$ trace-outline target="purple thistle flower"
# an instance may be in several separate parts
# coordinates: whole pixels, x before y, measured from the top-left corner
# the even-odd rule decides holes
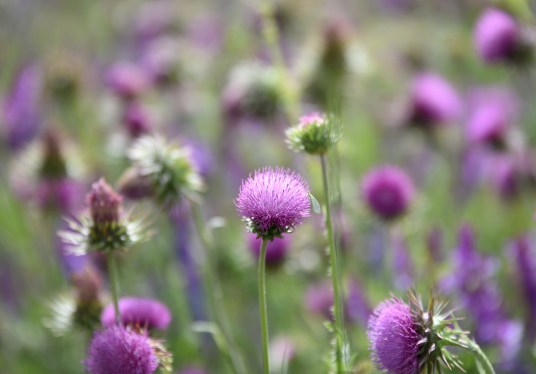
[[[393,166],[381,166],[369,172],[363,179],[361,187],[362,196],[371,211],[384,220],[389,221],[393,220],[406,213],[414,196],[414,187],[412,181],[403,170]]]
[[[519,46],[521,33],[520,28],[516,20],[509,14],[496,8],[487,8],[480,16],[476,24],[474,32],[474,42],[477,53],[484,62],[489,63],[497,62],[511,59]]]
[[[167,328],[171,321],[171,314],[168,308],[163,304],[157,300],[146,298],[128,297],[124,297],[119,300],[119,310],[121,318],[121,322],[126,326],[130,326],[147,329],[159,329],[163,330]],[[113,326],[115,323],[115,313],[112,303],[103,310],[101,317],[101,321],[104,326]]]
[[[426,126],[436,124],[441,124],[455,120],[459,116],[461,109],[461,104],[460,99],[457,93],[450,83],[441,76],[433,73],[422,73],[414,79],[410,94],[410,108],[409,119],[413,124]]]
[[[289,237],[281,238],[276,238],[267,244],[266,261],[266,265],[270,267],[277,267],[283,263],[287,255],[289,249],[289,245],[291,240]],[[258,259],[260,252],[260,247],[262,239],[257,237],[255,234],[249,233],[247,239],[249,248],[252,254]]]
[[[122,117],[122,121],[126,128],[129,134],[133,138],[137,138],[151,131],[151,121],[150,116],[147,110],[144,106],[137,102],[130,102],[124,109]]]
[[[372,353],[372,359],[379,369],[394,374],[416,374],[419,372],[418,343],[422,338],[417,329],[417,323],[413,317],[410,306],[406,304],[401,300],[397,298],[391,298],[381,303],[373,312],[369,320],[368,331],[368,336]]]
[[[126,100],[131,100],[140,95],[150,87],[150,79],[142,68],[133,63],[125,62],[120,62],[113,65],[106,73],[106,82],[109,88],[118,96]]]
[[[102,177],[100,180],[92,185],[91,192],[88,194],[87,199],[91,217],[95,225],[102,225],[119,222],[122,204],[122,197],[116,192],[115,192],[111,186],[107,184],[105,180]]]
[[[42,86],[42,81],[41,72],[37,66],[32,65],[22,69],[15,79],[12,87],[3,105],[3,119],[6,126],[5,131],[6,140],[10,148],[15,149],[20,149],[36,136],[42,124],[41,108]]]
[[[303,219],[310,215],[310,199],[309,185],[300,175],[289,169],[267,167],[257,170],[244,181],[242,182],[236,202],[237,211],[247,223],[249,231],[267,239],[271,239],[293,231],[296,226],[302,223]]]
[[[154,353],[148,337],[136,333],[123,327],[113,326],[100,331],[96,332],[90,344],[88,355],[84,363],[89,373],[94,374],[150,374],[154,373],[158,366],[158,361],[157,357]]]

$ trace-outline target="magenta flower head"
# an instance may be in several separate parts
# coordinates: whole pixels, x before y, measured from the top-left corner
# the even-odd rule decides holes
[[[372,359],[379,369],[395,374],[418,374],[419,370],[419,341],[424,337],[419,334],[417,328],[417,324],[412,314],[410,306],[406,304],[401,300],[397,298],[391,298],[381,303],[373,312],[369,320],[368,333],[372,355]]]
[[[122,197],[116,192],[115,192],[111,186],[107,184],[105,180],[102,177],[98,182],[94,183],[91,190],[87,197],[87,201],[91,217],[95,225],[106,225],[119,222],[122,206]]]
[[[145,70],[135,64],[127,62],[119,62],[114,65],[107,71],[106,78],[106,82],[111,91],[120,97],[126,100],[130,100],[139,96],[149,88],[150,84],[150,78],[145,71]]]
[[[309,216],[311,203],[308,183],[297,173],[289,169],[267,167],[257,170],[241,184],[238,197],[235,202],[238,212],[247,224],[248,231],[253,233],[262,238],[272,240],[276,237],[282,238],[282,234],[292,232],[296,226],[302,223],[303,219]]]
[[[266,261],[266,266],[275,268],[279,266],[283,263],[286,258],[289,249],[289,245],[291,240],[290,237],[280,238],[276,238],[272,241],[267,244]],[[248,245],[251,252],[257,260],[260,254],[261,239],[254,234],[248,233]]]
[[[152,127],[150,115],[146,108],[138,102],[130,102],[124,109],[122,116],[122,121],[129,135],[133,138],[137,138],[143,135],[151,132],[151,127]]]
[[[461,109],[461,103],[457,93],[450,83],[441,76],[433,73],[422,73],[414,79],[410,94],[409,120],[413,124],[426,127],[430,125],[446,123],[454,120],[459,116]]]
[[[123,327],[115,326],[96,332],[91,342],[85,364],[87,371],[92,374],[151,374],[155,372],[159,364],[158,358],[154,353],[151,343],[148,337],[136,333]]]
[[[516,20],[508,13],[496,8],[487,8],[480,16],[476,24],[474,32],[474,42],[477,53],[484,62],[491,63],[502,61],[511,60],[519,49],[521,37],[521,30]]]
[[[171,321],[171,314],[168,308],[163,304],[157,300],[146,298],[124,297],[119,300],[120,319],[123,325],[145,330],[158,329],[163,330],[167,328]],[[103,325],[109,327],[115,325],[115,315],[113,305],[109,304],[103,311],[101,317],[101,321]]]
[[[414,187],[412,182],[408,175],[402,170],[393,166],[381,166],[369,172],[363,179],[361,189],[362,195],[370,210],[379,217],[386,221],[391,221],[405,214],[414,196]]]

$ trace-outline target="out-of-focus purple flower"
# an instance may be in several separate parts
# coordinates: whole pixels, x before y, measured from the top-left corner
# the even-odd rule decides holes
[[[153,41],[144,48],[141,58],[141,65],[145,70],[147,74],[151,79],[153,83],[164,87],[177,82],[179,78],[180,70],[180,62],[179,58],[180,54],[179,49],[175,40],[167,37],[161,37]]]
[[[223,44],[224,27],[220,17],[208,15],[208,16],[204,15],[195,21],[190,23],[187,32],[187,37],[189,41],[201,48],[209,52],[215,53],[220,50]]]
[[[520,327],[518,323],[508,319],[502,307],[502,300],[494,277],[496,269],[495,261],[482,255],[476,249],[473,231],[469,226],[464,226],[460,229],[458,246],[453,253],[453,272],[443,280],[442,287],[446,292],[456,293],[460,301],[461,306],[467,310],[476,326],[475,335],[480,342],[488,344],[496,344],[500,347],[502,359],[507,361],[514,357],[519,349]]]
[[[496,8],[487,8],[480,16],[476,24],[474,32],[474,42],[477,53],[483,61],[490,63],[508,60],[512,58],[519,46],[521,35],[520,27],[515,19],[508,13]]]
[[[90,256],[86,254],[82,255],[77,255],[69,253],[69,246],[65,244],[61,238],[57,237],[56,240],[56,248],[59,259],[65,274],[66,278],[70,279],[75,274],[81,272],[88,266],[91,261]],[[67,229],[67,224],[63,223],[61,227],[63,229]]]
[[[408,290],[412,286],[413,280],[413,270],[412,261],[410,256],[408,252],[407,246],[404,240],[401,236],[395,236],[393,239],[393,263],[394,285],[397,288],[401,290]]]
[[[348,318],[352,323],[358,323],[361,325],[366,327],[371,313],[372,311],[369,303],[361,284],[354,279],[352,279],[349,284],[348,291],[347,302],[345,307]]]
[[[64,178],[57,180],[44,180],[37,185],[34,196],[39,205],[43,207],[58,207],[63,212],[73,212],[75,208],[80,206],[83,200],[84,187],[78,181],[68,178]]]
[[[288,236],[284,238],[275,238],[267,244],[266,261],[266,265],[270,267],[276,267],[282,264],[286,257],[288,252],[291,239]],[[257,238],[257,235],[250,233],[248,235],[248,246],[252,254],[258,259],[260,252],[260,247],[262,240],[261,238]]]
[[[171,31],[174,29],[176,21],[175,17],[176,13],[173,2],[165,0],[158,0],[156,1],[146,2],[141,5],[138,10],[134,22],[134,32],[140,44],[143,45],[149,42],[155,38]]]
[[[511,250],[513,257],[515,270],[526,304],[526,327],[525,334],[531,343],[536,339],[536,321],[533,319],[536,314],[536,264],[535,260],[536,256],[534,252],[534,247],[528,236],[523,236],[514,241],[514,242],[511,246]]]
[[[92,185],[91,191],[87,196],[87,203],[89,207],[90,214],[94,224],[98,226],[103,226],[111,223],[115,223],[119,222],[122,206],[122,198],[111,186],[107,184],[105,180],[102,177],[100,180]]]
[[[470,106],[468,120],[466,126],[466,135],[469,142],[475,144],[482,144],[489,145],[495,148],[505,148],[507,137],[507,132],[511,126],[517,115],[518,109],[518,101],[513,92],[505,88],[496,87],[476,90],[469,96],[469,104]]]
[[[446,79],[439,75],[434,73],[420,73],[414,80],[411,88],[409,102],[409,119],[411,123],[422,126],[448,123],[457,119],[461,111],[461,101],[456,91],[453,87]]]
[[[119,310],[122,324],[126,326],[131,326],[140,327],[146,329],[159,329],[163,330],[167,328],[171,321],[171,314],[168,308],[163,304],[157,300],[146,298],[128,297],[124,297],[119,300]],[[113,326],[115,323],[115,314],[113,305],[109,304],[103,311],[101,317],[101,321],[104,326]]]
[[[290,169],[265,167],[256,171],[241,184],[236,204],[238,212],[248,225],[248,230],[266,239],[281,237],[282,234],[290,232],[306,218],[310,215],[310,207],[309,184],[299,175]]]
[[[211,151],[210,147],[206,144],[194,139],[189,138],[184,141],[184,146],[189,150],[192,163],[197,172],[204,178],[208,177],[214,169],[214,160]]]
[[[368,328],[368,336],[372,353],[371,355],[374,362],[380,370],[384,370],[390,373],[399,374],[417,374],[419,369],[419,361],[418,354],[420,348],[418,344],[422,337],[417,330],[417,324],[412,315],[410,307],[401,300],[396,298],[392,298],[381,303],[373,312],[370,318]]]
[[[157,357],[154,353],[148,337],[143,335],[138,334],[123,327],[113,326],[100,331],[96,332],[90,344],[87,357],[85,361],[85,366],[89,373],[94,374],[150,374],[154,373],[158,366],[158,361]]]
[[[387,221],[393,220],[401,216],[406,213],[413,198],[415,193],[413,184],[411,180],[403,170],[393,166],[380,166],[367,173],[364,177],[361,186],[361,190],[362,196],[370,210],[379,217]]]
[[[126,128],[128,133],[132,138],[136,138],[149,133],[152,127],[150,115],[145,107],[138,102],[129,102],[124,109],[122,117],[122,121]]]
[[[147,74],[146,71],[136,64],[129,62],[118,62],[111,67],[106,73],[106,83],[110,90],[120,97],[125,100],[131,100],[139,96],[150,87],[150,78]]]
[[[42,124],[41,102],[42,98],[42,87],[43,85],[41,71],[36,65],[31,65],[22,69],[15,78],[11,89],[3,105],[3,118],[5,125],[4,129],[6,140],[10,148],[15,149],[20,149],[36,136]]]
[[[329,282],[325,282],[323,283],[317,284],[310,287],[307,291],[305,297],[305,304],[308,311],[314,314],[320,315],[324,318],[333,321],[333,310],[332,312],[334,300],[332,286]]]

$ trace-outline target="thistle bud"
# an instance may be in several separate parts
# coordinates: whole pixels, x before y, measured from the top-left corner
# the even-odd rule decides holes
[[[303,152],[310,154],[324,154],[339,140],[339,136],[338,132],[334,130],[333,121],[329,119],[325,114],[313,113],[312,114],[301,117],[298,125],[292,127],[286,130],[287,142],[290,148],[296,151]]]
[[[102,177],[100,180],[92,185],[92,189],[87,198],[91,217],[95,226],[103,226],[113,224],[119,221],[122,205],[122,198],[118,193],[114,191],[112,187],[107,184],[105,180]]]

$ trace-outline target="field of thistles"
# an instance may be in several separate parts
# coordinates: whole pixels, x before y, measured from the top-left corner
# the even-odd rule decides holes
[[[0,7],[0,374],[331,374],[536,373],[536,4],[530,0],[366,0],[352,1],[206,0],[183,2],[172,0],[76,1],[5,0]]]

